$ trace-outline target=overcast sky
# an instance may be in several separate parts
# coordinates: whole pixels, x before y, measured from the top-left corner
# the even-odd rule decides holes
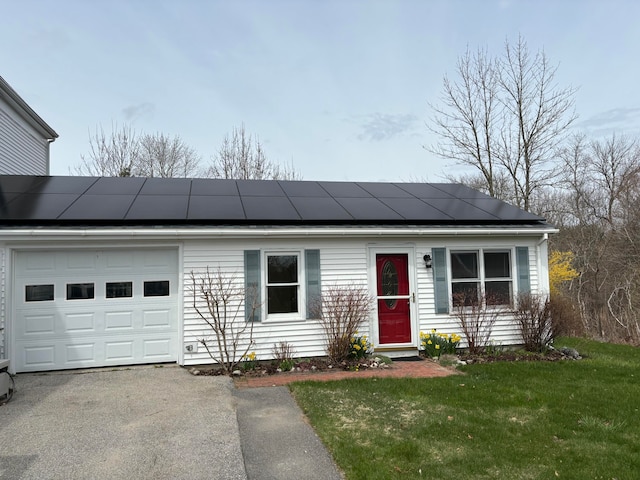
[[[505,39],[514,44],[521,33],[532,52],[542,49],[557,68],[558,85],[578,87],[574,105],[579,118],[574,127],[595,136],[617,132],[640,136],[640,1],[412,0],[387,1],[341,0],[331,1],[295,0],[215,1],[195,0],[54,0],[0,0],[0,74],[60,136],[51,149],[51,174],[66,175],[89,148],[89,133],[101,124],[108,132],[113,124],[130,124],[139,132],[180,135],[207,163],[231,128],[244,123],[247,131],[258,136],[271,161],[294,164],[306,180],[399,181],[422,178],[438,182],[449,167],[422,147],[437,141],[427,130],[432,104],[438,104],[444,74],[455,77],[455,62],[467,48],[487,47],[492,55],[501,55]]]

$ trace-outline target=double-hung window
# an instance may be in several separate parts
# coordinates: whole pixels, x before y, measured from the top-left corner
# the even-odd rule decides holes
[[[281,253],[266,253],[266,284],[267,316],[274,318],[286,318],[299,316],[301,311],[300,270],[300,254],[296,252],[292,252]]]
[[[509,305],[513,303],[513,290],[511,250],[486,250],[464,251],[451,251],[451,287],[453,306],[471,305],[476,304],[481,299],[488,305]]]

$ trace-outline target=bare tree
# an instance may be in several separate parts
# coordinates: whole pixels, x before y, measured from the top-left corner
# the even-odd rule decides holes
[[[480,173],[487,192],[491,195],[510,201],[527,210],[531,209],[535,195],[552,182],[557,172],[554,157],[557,148],[565,137],[567,128],[576,118],[572,110],[575,88],[558,88],[555,83],[556,67],[552,67],[543,51],[531,56],[524,39],[520,36],[515,47],[506,42],[503,57],[490,59],[483,49],[472,55],[468,52],[459,59],[457,68],[458,80],[454,82],[445,77],[442,99],[443,106],[434,108],[435,113],[431,130],[442,138],[436,146],[426,147],[432,152],[455,163],[472,167]],[[501,197],[506,193],[495,188],[498,182],[503,182],[506,177],[510,185],[508,198]]]
[[[247,321],[242,313],[245,308],[254,311],[259,305],[248,305],[244,303],[245,298],[253,298],[253,295],[246,295],[246,288],[232,275],[226,275],[219,267],[212,272],[208,266],[205,272],[197,274],[192,271],[191,276],[193,300],[192,306],[199,317],[211,330],[213,334],[205,334],[197,339],[199,344],[203,346],[211,358],[220,365],[226,374],[231,374],[246,355],[253,344],[253,322]]]
[[[195,177],[199,176],[200,159],[194,149],[190,147],[177,135],[172,137],[161,133],[143,135],[140,139],[140,155],[134,171],[136,176],[169,178],[174,177]]]
[[[585,137],[573,137],[562,153],[563,175],[561,185],[566,200],[565,209],[570,214],[559,235],[552,240],[556,248],[573,253],[575,267],[580,274],[564,288],[563,294],[574,302],[581,317],[584,329],[588,334],[601,339],[640,343],[640,323],[637,312],[640,308],[640,218],[637,206],[640,199],[640,147],[636,139],[613,135],[606,139],[588,142]]]
[[[81,163],[74,168],[75,174],[89,176],[132,176],[155,177],[182,177],[199,176],[199,158],[195,151],[190,147],[178,136],[171,137],[162,133],[137,135],[131,126],[127,125],[120,127],[113,125],[111,133],[107,135],[101,125],[89,139],[90,149],[89,155],[81,156]]]
[[[81,163],[74,168],[75,174],[86,176],[131,176],[139,158],[140,146],[136,133],[129,125],[124,125],[120,128],[114,124],[110,135],[106,134],[102,126],[96,127],[94,135],[89,138],[90,151],[86,156],[81,154]]]
[[[432,131],[441,137],[441,143],[427,149],[445,159],[477,169],[479,176],[473,178],[478,179],[489,195],[496,196],[494,167],[496,163],[494,156],[495,137],[498,119],[498,79],[495,61],[489,58],[485,50],[479,49],[475,54],[468,51],[458,59],[456,70],[459,78],[458,82],[451,81],[446,75],[443,82],[442,107],[431,106],[435,112]]]
[[[293,165],[281,166],[267,159],[262,145],[257,138],[246,132],[244,125],[238,128],[234,127],[231,135],[226,135],[220,148],[213,158],[207,175],[214,178],[239,179],[249,179],[260,180],[264,179],[283,180],[302,180],[302,175],[294,169]]]

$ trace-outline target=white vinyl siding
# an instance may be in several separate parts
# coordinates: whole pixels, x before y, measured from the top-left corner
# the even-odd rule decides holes
[[[453,249],[485,248],[495,250],[512,250],[516,245],[529,247],[531,289],[535,292],[538,286],[536,243],[539,239],[516,238],[496,238],[488,240],[484,238],[464,239],[449,237],[428,240],[420,239],[413,243],[388,241],[383,243],[379,238],[342,239],[322,239],[280,240],[276,239],[233,241],[229,240],[189,241],[184,243],[184,274],[185,292],[184,341],[188,343],[196,341],[207,333],[192,307],[193,298],[190,286],[190,271],[203,272],[208,264],[211,269],[220,266],[225,273],[235,275],[238,286],[243,284],[244,250],[259,250],[263,252],[320,249],[321,281],[323,289],[335,285],[368,287],[368,249],[373,245],[377,249],[388,247],[395,249],[406,247],[408,252],[415,251],[416,314],[418,318],[415,324],[418,331],[429,331],[433,328],[449,333],[461,333],[453,315],[435,315],[433,280],[433,269],[426,269],[422,257],[432,249],[444,245]],[[325,355],[325,345],[321,328],[317,320],[306,320],[302,318],[296,320],[271,322],[257,322],[252,325],[255,344],[249,351],[255,351],[259,360],[271,359],[273,345],[281,341],[286,341],[294,347],[297,357]],[[516,344],[519,340],[517,331],[510,315],[499,318],[493,330],[492,340],[497,344]],[[195,353],[185,353],[184,364],[198,364],[212,361],[200,346]],[[376,319],[373,314],[368,325],[363,325],[359,333],[371,336]],[[244,312],[240,310],[239,319],[244,321]]]
[[[335,285],[350,286],[355,284],[367,288],[366,242],[351,240],[298,241],[294,240],[244,241],[214,240],[209,242],[195,241],[184,242],[184,283],[185,287],[184,342],[191,343],[207,336],[211,339],[210,330],[203,328],[203,323],[193,308],[193,300],[191,271],[197,275],[205,272],[207,266],[213,271],[220,267],[224,274],[233,276],[238,286],[242,286],[244,281],[243,272],[244,250],[260,250],[264,253],[299,251],[302,259],[304,250],[320,249],[321,285],[322,289]],[[290,320],[270,320],[253,323],[253,336],[255,344],[250,350],[256,352],[258,360],[272,359],[273,345],[281,341],[286,341],[295,348],[296,355],[301,357],[325,355],[325,344],[321,328],[316,319],[305,319],[303,311],[299,316]],[[210,362],[210,357],[200,345],[196,353],[185,353],[184,363],[189,365]],[[244,322],[244,310],[239,310],[238,321]],[[369,327],[365,324],[360,333],[369,334]]]
[[[439,236],[389,237],[381,236],[361,237],[338,234],[334,237],[301,236],[294,238],[272,238],[256,228],[256,238],[245,235],[232,238],[188,236],[190,232],[186,229],[176,234],[155,236],[153,241],[143,239],[145,234],[140,234],[137,239],[121,237],[119,232],[98,241],[101,245],[92,249],[103,249],[108,246],[134,249],[156,243],[180,242],[181,248],[173,247],[180,254],[177,260],[179,273],[177,285],[181,292],[176,317],[178,324],[177,359],[181,364],[192,365],[213,362],[201,345],[192,352],[186,351],[185,344],[192,346],[211,332],[194,310],[191,276],[192,271],[198,276],[209,267],[212,272],[220,268],[225,275],[233,275],[239,288],[244,289],[244,251],[249,250],[260,251],[263,256],[267,252],[304,252],[310,250],[319,250],[321,287],[324,291],[331,286],[356,286],[371,288],[370,276],[376,274],[371,269],[370,251],[403,251],[411,255],[410,283],[415,287],[415,304],[412,310],[412,334],[433,329],[449,333],[461,333],[453,315],[435,313],[433,269],[427,269],[422,258],[436,248],[447,248],[447,253],[453,250],[493,249],[513,249],[517,246],[528,247],[531,292],[538,292],[541,277],[543,285],[547,277],[546,243],[541,241],[541,236]],[[325,341],[318,320],[304,318],[301,311],[301,317],[293,320],[253,322],[254,344],[249,351],[255,351],[259,360],[271,360],[273,345],[285,340],[294,348],[296,357],[325,356]],[[83,239],[86,231],[70,233],[63,240],[55,235],[33,239],[28,236],[16,238],[8,247],[24,249],[35,241],[40,249],[47,250],[63,246],[73,249],[90,247],[91,240]],[[492,339],[496,344],[516,344],[519,340],[517,331],[510,317],[501,317],[494,327]],[[0,322],[10,322],[9,328],[15,323],[5,310],[7,282],[6,271],[13,277],[17,266],[6,264],[13,258],[7,255],[0,271]],[[376,319],[373,313],[369,323],[362,326],[359,333],[372,337],[376,327]],[[4,340],[4,356],[8,355],[13,348],[7,348],[8,336]],[[514,293],[518,290],[518,276],[512,278]],[[240,307],[237,320],[244,322],[244,311]],[[1,249],[0,257],[7,254],[10,250]],[[119,278],[108,281],[127,281]]]
[[[48,175],[48,160],[49,142],[40,135],[0,99],[0,174],[5,175],[11,174],[16,175]]]

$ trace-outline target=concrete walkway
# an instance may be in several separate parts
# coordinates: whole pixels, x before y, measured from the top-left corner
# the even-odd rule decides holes
[[[306,420],[302,412],[291,396],[286,387],[237,389],[234,394],[238,400],[237,412],[247,477],[251,480],[338,480],[343,479],[327,450]]]

